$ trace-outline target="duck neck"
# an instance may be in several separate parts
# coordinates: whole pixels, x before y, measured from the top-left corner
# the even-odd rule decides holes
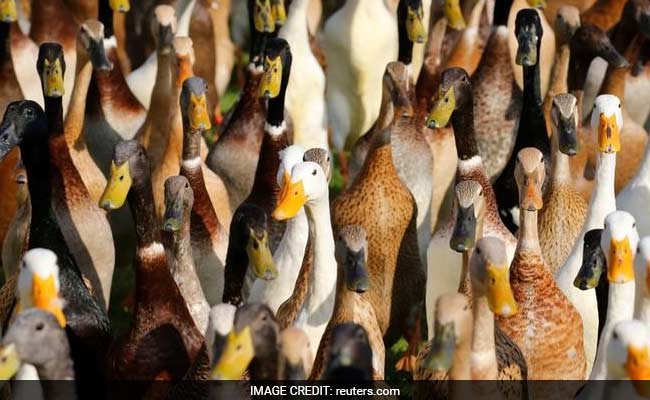
[[[249,258],[244,248],[232,237],[229,241],[224,270],[224,283],[223,302],[237,306],[241,305],[243,301],[242,290],[249,265]]]
[[[467,337],[460,337],[455,349],[453,358],[452,365],[449,371],[449,379],[455,381],[467,381],[471,379],[471,365],[470,361],[471,353],[471,338]],[[466,383],[462,383],[459,385],[466,385]]]
[[[83,135],[83,129],[88,91],[93,72],[93,65],[89,62],[85,62],[80,66],[80,59],[78,54],[77,65],[79,70],[76,76],[75,84],[72,95],[65,122],[65,135],[68,146],[72,148],[85,147],[85,135]]]
[[[63,114],[62,97],[53,97],[45,96],[44,98],[46,119],[47,118],[48,129],[50,137],[56,137],[64,134]]]
[[[560,151],[559,146],[559,133],[554,131],[551,139],[552,147],[552,179],[554,183],[572,183],[569,159],[569,156]]]
[[[27,175],[27,183],[29,192],[29,196],[32,206],[32,217],[33,221],[44,221],[52,215],[51,204],[51,183],[50,176],[51,172],[50,157],[47,129],[43,123],[43,130],[28,133],[28,139],[24,139],[20,146],[20,151]],[[35,229],[40,224],[32,223],[30,226],[30,243],[40,242],[40,238],[46,240],[47,237],[41,237],[40,233],[44,233],[47,236],[45,232]]]
[[[189,216],[184,216],[181,226],[179,230],[170,234],[169,235],[171,239],[170,257],[168,258],[173,276],[181,278],[183,284],[189,284],[188,280],[195,280],[197,279],[195,274],[190,241],[190,221]]]
[[[462,107],[452,113],[451,122],[453,128],[456,147],[459,161],[466,161],[476,156],[479,156],[478,146],[476,140],[474,126],[473,107],[473,103],[472,99],[468,99]]]
[[[11,24],[6,22],[0,22],[0,62],[11,62],[11,42],[10,38]]]
[[[595,188],[592,197],[586,219],[585,229],[602,228],[604,219],[609,213],[616,210],[615,195],[615,183],[616,157],[616,153],[598,153]]]
[[[286,127],[283,122],[279,129],[267,123],[260,150],[259,157],[253,184],[248,200],[268,210],[272,209],[276,203],[280,189],[277,182],[277,174],[280,164],[280,157],[279,152],[288,146],[286,134]]]
[[[523,251],[541,254],[538,236],[538,210],[531,211],[522,209],[520,212],[520,224],[517,248],[517,252]]]
[[[540,84],[540,68],[538,62],[535,66],[523,66],[524,88],[522,110],[515,147],[515,149],[520,149],[531,146],[537,147],[543,153],[545,157],[549,157],[550,145],[548,135],[546,131],[546,124],[543,111]],[[539,49],[538,51],[538,60],[539,58]]]
[[[158,222],[156,216],[150,177],[138,182],[134,181],[128,195],[129,205],[134,217],[137,240],[137,247],[140,249],[145,249],[155,244],[160,244],[160,231]]]
[[[480,376],[473,376],[473,378],[482,379],[496,380],[498,376],[498,370],[496,356],[494,325],[494,316],[490,310],[487,298],[485,295],[474,292],[472,309],[474,322],[471,352],[472,370],[480,371]]]
[[[201,139],[205,130],[200,128],[192,128],[189,123],[189,121],[184,115],[183,120],[183,132],[184,130],[183,141],[182,158],[183,164],[193,163],[191,165],[196,167],[201,165],[200,151]]]
[[[643,182],[645,183],[650,182],[650,141],[646,145],[643,159],[635,177],[634,180],[640,183]]]
[[[635,294],[635,281],[634,280],[624,283],[609,283],[608,299],[606,323],[610,328],[613,328],[614,324],[622,320],[632,319],[634,314]]]

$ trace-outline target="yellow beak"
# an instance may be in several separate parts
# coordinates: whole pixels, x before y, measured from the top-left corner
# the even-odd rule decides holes
[[[130,1],[128,0],[109,0],[109,5],[112,11],[125,13],[129,11],[130,11]]]
[[[251,334],[249,327],[245,327],[241,332],[237,333],[233,329],[227,337],[225,347],[211,374],[211,378],[219,380],[240,380],[243,374],[254,357],[254,347]]]
[[[495,266],[488,263],[487,268],[487,295],[490,308],[495,315],[506,317],[514,316],[518,311],[518,306],[515,300],[509,281],[509,269],[505,266]]]
[[[0,380],[5,381],[11,379],[17,372],[20,367],[21,363],[15,345],[11,344],[10,345],[0,348]]]
[[[433,101],[433,106],[427,118],[426,125],[430,128],[442,128],[447,126],[455,108],[455,97],[454,88],[452,87],[446,90],[444,88],[440,87],[438,95]]]
[[[621,146],[620,143],[620,133],[615,113],[608,117],[601,113],[600,116],[600,120],[598,130],[598,139],[599,151],[605,153],[614,153],[620,151]]]
[[[607,274],[609,282],[614,283],[623,283],[628,282],[634,279],[634,275],[633,262],[634,256],[631,250],[628,238],[627,237],[620,241],[613,239],[610,242],[609,258]]]
[[[546,8],[547,4],[547,1],[545,0],[528,0],[528,2],[531,8],[537,8],[541,9]]]
[[[427,34],[424,26],[422,9],[417,10],[413,10],[409,7],[407,7],[407,13],[406,28],[409,39],[413,43],[424,43]]]
[[[272,0],[272,4],[271,8],[275,23],[278,26],[282,26],[285,24],[287,16],[285,7],[284,0]]]
[[[17,21],[17,12],[15,0],[0,0],[0,20],[7,23]]]
[[[270,280],[277,278],[278,272],[275,267],[272,255],[268,245],[268,233],[264,232],[263,238],[258,238],[253,229],[251,228],[246,250],[251,265],[256,276],[261,279]]]
[[[130,188],[132,184],[132,180],[130,174],[128,159],[121,166],[117,167],[113,161],[111,164],[111,175],[104,192],[101,197],[99,202],[99,206],[108,211],[110,210],[119,209],[124,203],[127,197]]]
[[[448,23],[449,27],[456,30],[460,30],[466,28],[466,23],[461,9],[459,0],[445,0],[444,10]]]
[[[307,200],[305,195],[302,181],[300,181],[293,183],[288,178],[284,183],[277,206],[273,212],[272,217],[279,221],[289,219],[295,217],[301,208],[303,207]]]
[[[63,72],[60,60],[57,58],[52,64],[46,59],[44,60],[43,77],[44,92],[46,97],[59,97],[63,96],[65,91],[64,84]]]
[[[58,290],[56,286],[55,278],[52,274],[48,278],[44,279],[35,274],[32,277],[32,298],[33,306],[51,313],[56,317],[61,327],[65,329],[66,323],[66,319],[61,306],[61,299],[59,299]]]
[[[275,23],[273,18],[273,14],[271,8],[270,0],[255,0],[254,13],[254,25],[257,32],[266,33],[272,33],[275,29]]]
[[[277,56],[275,59],[265,58],[264,73],[261,79],[259,93],[260,97],[269,98],[276,98],[280,92],[282,81],[282,62],[281,57]]]
[[[207,101],[205,94],[198,97],[191,93],[190,98],[188,114],[189,118],[190,126],[193,129],[199,129],[208,130],[212,127],[208,112]]]

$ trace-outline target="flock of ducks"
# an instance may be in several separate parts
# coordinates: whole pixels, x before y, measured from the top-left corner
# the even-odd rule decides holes
[[[0,127],[0,235],[5,283],[0,290],[0,379],[16,378],[2,390],[21,394],[20,379],[42,379],[42,399],[89,398],[105,393],[126,398],[196,398],[205,396],[197,380],[387,379],[392,366],[435,385],[414,387],[415,398],[475,396],[455,380],[492,380],[479,394],[509,397],[647,396],[649,387],[637,381],[650,379],[650,98],[650,0],[350,0],[323,5],[320,0],[144,0],[0,0],[0,108],[5,110]],[[132,312],[124,335],[115,335],[108,312],[111,307],[128,307]],[[123,283],[124,269],[133,269],[132,293],[124,301],[110,298]],[[167,384],[120,387],[106,383],[113,380],[162,381]],[[409,346],[398,361],[386,350],[402,336]],[[229,84],[240,90],[237,104],[223,116]],[[527,386],[526,380],[571,380],[575,385]],[[76,380],[64,393],[46,384],[46,380]],[[612,392],[594,381],[632,379]],[[344,181],[341,194],[329,191]]]

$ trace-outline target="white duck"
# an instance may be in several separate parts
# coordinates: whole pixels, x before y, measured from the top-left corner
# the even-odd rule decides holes
[[[387,64],[398,59],[398,34],[394,0],[350,0],[326,21],[324,29],[324,48],[328,62],[326,95],[328,119],[332,130],[332,141],[335,148],[339,150],[352,145],[358,137],[367,132],[378,116],[382,94],[382,78]]]
[[[607,349],[607,377],[608,383],[605,387],[605,394],[604,399],[626,399],[647,398],[649,392],[646,380],[650,379],[650,330],[646,324],[637,320],[626,320],[618,323],[614,328],[611,340]]]
[[[650,237],[643,237],[639,243],[634,262],[634,269],[636,286],[635,295],[635,307],[634,318],[643,321],[650,327]]]
[[[286,93],[285,106],[293,125],[293,142],[307,148],[314,147],[328,148],[327,119],[325,100],[325,73],[312,52],[309,41],[308,20],[308,11],[311,0],[294,0],[291,5],[286,22],[279,32],[278,36],[285,39],[289,43],[293,57],[291,69],[294,77],[299,75],[300,79],[290,79]]]
[[[616,209],[614,187],[616,160],[616,154],[620,149],[619,133],[623,123],[619,99],[612,95],[601,95],[596,100],[591,120],[592,130],[598,134],[598,157],[596,173],[596,184],[582,229],[565,264],[556,272],[556,281],[563,292],[576,308],[582,317],[584,334],[585,356],[587,361],[586,376],[590,373],[596,354],[596,349],[598,337],[598,316],[596,295],[594,289],[580,290],[572,284],[582,264],[584,234],[593,229],[602,228],[605,217]]]
[[[643,237],[650,234],[650,213],[647,212],[650,201],[650,140],[646,145],[644,156],[637,173],[622,191],[618,195],[616,199],[617,209],[626,210],[636,218],[639,235]]]
[[[214,306],[210,309],[207,327],[204,335],[211,366],[216,361],[215,352],[219,350],[221,346],[225,343],[226,338],[233,328],[234,320],[237,307],[231,304],[226,303],[222,303]]]
[[[127,83],[133,94],[144,107],[148,109],[151,101],[152,93],[156,78],[157,70],[157,55],[155,50],[140,67],[132,71],[126,78]],[[175,13],[181,12],[177,26],[175,21],[171,24],[175,36],[189,37],[190,20],[196,1],[197,0],[193,0],[188,4],[182,1],[178,2],[179,8]],[[158,6],[155,10],[155,18],[163,25],[169,25],[169,21],[173,21],[175,14],[172,7],[166,6]],[[185,8],[181,7],[185,5]]]
[[[600,336],[596,358],[590,376],[590,380],[602,380],[607,378],[607,370],[606,355],[609,342],[615,325],[621,321],[632,319],[634,313],[635,279],[633,260],[639,240],[634,218],[628,213],[624,211],[614,211],[606,217],[601,240],[601,246],[607,262],[607,277],[609,285],[606,321]]]
[[[304,206],[308,219],[313,249],[313,268],[305,300],[298,314],[295,326],[304,330],[308,337],[312,349],[318,348],[322,336],[331,317],[334,308],[335,292],[337,277],[337,265],[335,257],[335,247],[330,215],[329,192],[326,175],[320,165],[314,162],[303,162],[294,166],[290,175],[289,179],[285,179],[278,205],[273,213],[273,217],[278,220],[284,220],[295,217],[300,210]],[[311,360],[313,364],[315,354]]]

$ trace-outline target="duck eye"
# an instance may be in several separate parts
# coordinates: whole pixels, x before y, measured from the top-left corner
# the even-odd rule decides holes
[[[185,186],[186,189],[190,188],[189,187],[189,183],[186,183]]]
[[[40,331],[44,328],[44,324],[41,322],[40,322],[36,325],[35,329],[38,331]]]
[[[315,168],[312,173],[313,176],[316,176],[317,172],[317,171]]]

